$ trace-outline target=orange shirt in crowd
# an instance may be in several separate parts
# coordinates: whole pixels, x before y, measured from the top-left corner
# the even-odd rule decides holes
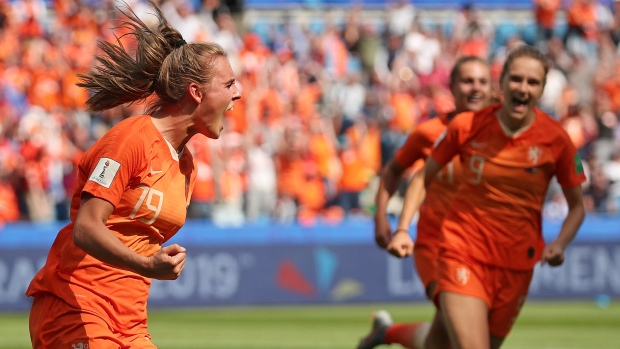
[[[592,41],[598,39],[597,18],[597,13],[595,5],[592,1],[580,0],[573,0],[568,8],[567,15],[567,20],[569,25],[583,28],[585,38]]]
[[[61,96],[62,106],[69,109],[80,109],[84,107],[85,103],[88,98],[88,90],[87,90],[76,85],[79,82],[78,73],[77,71],[70,71],[62,77],[61,87]]]
[[[440,229],[443,218],[448,209],[460,182],[460,178],[462,171],[457,155],[454,160],[448,163],[438,174],[428,190],[424,203],[420,206],[416,244],[438,245],[441,241]],[[409,168],[419,161],[424,160],[430,155],[433,145],[446,129],[449,121],[447,114],[443,114],[419,124],[414,131],[410,134],[405,142],[396,152],[394,159],[402,168]]]
[[[193,155],[196,163],[197,172],[194,189],[192,195],[192,201],[201,202],[211,202],[215,200],[216,196],[215,190],[214,175],[213,169],[211,165],[211,155],[209,145],[203,137],[195,136],[188,143],[188,147]]]
[[[279,154],[274,158],[278,176],[277,185],[279,195],[284,195],[295,199],[298,188],[303,188],[304,176],[305,178],[304,169],[304,159],[300,156],[295,155],[291,156],[288,154]]]
[[[30,297],[40,293],[51,293],[78,311],[96,315],[112,326],[112,331],[124,334],[142,330],[146,331],[147,322],[146,306],[151,279],[101,262],[74,245],[73,240],[73,229],[83,193],[87,193],[110,202],[115,209],[105,224],[118,239],[135,252],[143,256],[153,256],[184,224],[195,177],[195,164],[186,146],[180,157],[154,126],[149,116],[135,116],[122,121],[114,127],[85,153],[79,165],[77,187],[71,202],[71,222],[61,230],[51,248],[45,265],[33,279],[26,293]]]
[[[241,99],[236,101],[233,109],[226,112],[224,116],[232,122],[232,128],[228,131],[236,132],[244,135],[247,131],[248,126],[248,122],[246,110],[246,104],[245,100]]]
[[[372,167],[368,165],[367,159],[363,157],[363,145],[366,140],[355,132],[355,127],[351,127],[347,132],[347,143],[341,151],[339,155],[342,168],[341,178],[339,184],[339,190],[347,192],[360,192],[366,188],[370,180],[376,173]]]
[[[408,132],[413,128],[419,118],[417,106],[414,96],[411,93],[403,91],[400,92],[394,91],[390,98],[390,103],[394,111],[394,116],[390,119],[389,124],[392,129],[402,133]]]
[[[440,164],[446,164],[459,154],[463,167],[462,182],[443,221],[443,239],[442,248],[464,254],[483,263],[513,270],[531,270],[539,260],[544,246],[541,228],[541,210],[550,180],[555,174],[561,187],[570,188],[580,185],[585,179],[577,151],[561,125],[540,110],[536,110],[536,119],[529,128],[514,136],[507,136],[496,115],[501,105],[493,105],[477,112],[468,112],[457,115],[449,125],[445,135],[430,155]]]
[[[61,88],[59,81],[60,77],[53,70],[41,70],[37,69],[32,72],[32,84],[28,93],[28,99],[31,101],[36,101],[37,105],[41,106],[47,110],[51,110],[60,104]]]
[[[321,87],[316,83],[309,83],[301,87],[299,95],[296,98],[296,112],[299,117],[307,123],[309,123],[311,118],[317,114],[316,106],[318,103],[322,93]]]
[[[284,104],[281,102],[279,92],[274,88],[268,88],[259,96],[258,109],[258,114],[259,120],[263,123],[269,126],[277,125],[280,121],[284,113],[283,106]]]
[[[369,123],[362,128],[358,127],[351,127],[345,132],[347,136],[356,146],[359,152],[359,155],[365,167],[377,173],[381,170],[381,131],[379,127]]]
[[[333,178],[335,170],[334,168],[334,160],[337,159],[337,152],[334,144],[330,139],[319,133],[310,135],[309,142],[309,150],[317,165],[317,171],[319,176],[325,178]]]
[[[534,6],[535,18],[538,25],[545,28],[549,29],[553,29],[555,25],[555,17],[561,6],[561,0],[534,0]]]
[[[12,185],[8,183],[4,183],[0,181],[0,224],[8,222],[13,222],[19,220],[20,216],[18,201],[15,191]]]

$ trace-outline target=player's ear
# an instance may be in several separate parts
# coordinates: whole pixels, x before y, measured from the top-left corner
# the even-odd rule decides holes
[[[192,82],[188,84],[187,91],[190,97],[198,104],[200,104],[203,98],[204,97],[201,89],[199,85],[193,82]]]

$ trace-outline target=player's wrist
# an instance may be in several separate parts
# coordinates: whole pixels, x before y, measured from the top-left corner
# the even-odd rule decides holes
[[[405,234],[409,235],[409,230],[404,228],[399,228],[394,231],[393,235],[401,234]]]

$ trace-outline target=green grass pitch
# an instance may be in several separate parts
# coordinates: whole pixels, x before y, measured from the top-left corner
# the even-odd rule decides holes
[[[433,309],[428,303],[378,304],[315,306],[223,307],[196,309],[155,310],[150,311],[149,326],[155,343],[162,349],[307,349],[350,349],[355,347],[360,337],[369,330],[371,311],[382,308],[390,311],[395,321],[422,321],[431,319]],[[608,308],[599,308],[592,302],[538,302],[532,301],[526,304],[512,332],[502,348],[509,349],[620,349],[620,303],[614,300]],[[0,349],[15,349],[30,348],[29,341],[27,314],[0,313]]]

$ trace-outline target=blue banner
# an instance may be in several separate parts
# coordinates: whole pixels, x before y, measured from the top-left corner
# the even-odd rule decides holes
[[[151,307],[328,303],[409,301],[425,299],[423,286],[416,273],[411,259],[396,259],[374,245],[372,221],[366,217],[347,220],[339,224],[319,223],[311,226],[266,224],[247,225],[240,227],[218,227],[204,221],[189,221],[169,243],[178,243],[188,249],[188,259],[181,277],[174,281],[153,281],[149,303]],[[620,297],[620,216],[587,216],[578,236],[566,252],[566,263],[560,268],[537,267],[531,287],[530,299]],[[63,223],[45,224],[16,223],[0,228],[0,310],[27,310],[31,301],[24,294],[29,282],[45,262],[47,252]],[[542,227],[547,241],[554,239],[560,229],[561,221],[545,221]]]
[[[153,281],[149,307],[244,305],[382,302],[425,300],[424,289],[413,267],[411,258],[398,260],[371,244],[317,244],[299,245],[282,244],[274,246],[187,246],[188,258],[184,271],[179,279],[174,281]],[[602,295],[609,297],[620,297],[620,242],[608,242],[574,243],[567,251],[565,264],[560,268],[537,267],[531,287],[529,299],[592,298]],[[0,249],[0,311],[29,309],[30,301],[24,294],[29,282],[45,261],[47,249],[37,248],[33,249]]]

